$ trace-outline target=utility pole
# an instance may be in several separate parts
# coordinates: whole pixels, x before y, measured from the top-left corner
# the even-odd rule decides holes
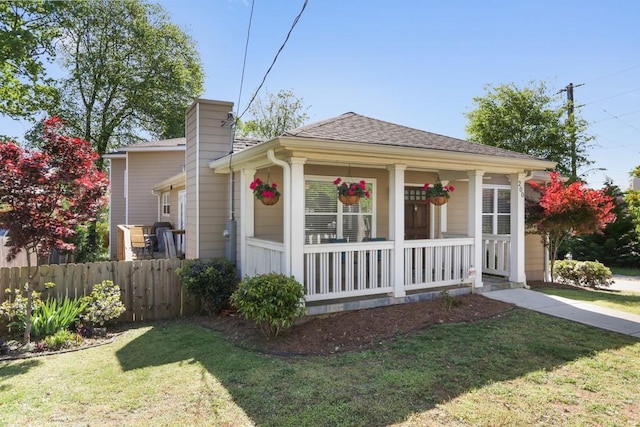
[[[571,181],[576,181],[578,177],[577,174],[577,150],[576,133],[574,111],[574,88],[584,85],[585,83],[574,86],[573,83],[569,83],[565,88],[560,90],[558,93],[565,91],[567,92],[567,105],[568,121],[570,128],[571,136],[570,134],[571,154]]]

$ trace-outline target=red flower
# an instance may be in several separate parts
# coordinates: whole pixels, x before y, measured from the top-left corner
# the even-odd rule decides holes
[[[335,180],[334,180],[333,184],[335,185],[339,185],[342,181],[340,177],[339,177]]]

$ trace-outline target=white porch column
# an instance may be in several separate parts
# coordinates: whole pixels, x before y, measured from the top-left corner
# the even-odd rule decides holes
[[[468,199],[468,235],[474,239],[474,244],[471,264],[476,272],[476,278],[472,283],[473,289],[483,287],[482,276],[483,259],[482,246],[482,188],[484,171],[477,170],[467,172],[469,178]]]
[[[404,287],[404,194],[405,176],[406,165],[401,165],[396,164],[388,166],[389,174],[389,238],[394,241],[394,248],[392,262],[392,273],[394,288],[394,297],[404,297],[406,294]]]
[[[291,201],[291,210],[290,221],[287,225],[290,229],[290,234],[291,260],[290,264],[291,268],[290,275],[294,276],[297,281],[304,284],[304,273],[305,209],[305,196],[304,165],[307,158],[290,158],[291,165],[290,184],[288,187],[290,190],[288,195]]]
[[[520,283],[524,284],[526,282],[525,265],[525,188],[524,173],[509,174],[511,186],[510,201],[511,216],[510,219],[510,275],[509,280],[513,283]]]
[[[247,256],[247,237],[253,237],[255,232],[254,221],[254,207],[255,199],[253,193],[249,190],[249,186],[255,175],[256,169],[242,169],[240,175],[240,264],[241,278],[247,274],[247,267],[248,263]]]
[[[439,207],[440,209],[440,229],[437,238],[443,238],[443,233],[446,233],[448,229],[448,211],[447,206],[449,205],[445,203]],[[444,187],[449,184],[449,180],[442,180],[441,182]]]

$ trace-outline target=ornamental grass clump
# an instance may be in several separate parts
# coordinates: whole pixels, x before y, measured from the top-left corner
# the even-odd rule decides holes
[[[275,273],[269,273],[245,278],[231,297],[231,303],[235,306],[242,317],[255,322],[261,329],[267,338],[279,335],[280,331],[291,326],[294,320],[300,317],[305,313],[304,291],[303,285],[297,282],[294,278]]]

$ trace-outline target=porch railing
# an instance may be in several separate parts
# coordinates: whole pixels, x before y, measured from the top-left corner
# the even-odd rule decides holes
[[[304,245],[304,271],[306,300],[311,301],[350,297],[393,292],[391,258],[394,243],[388,240],[383,242],[341,243],[310,245]]]
[[[280,273],[284,273],[284,255],[285,249],[283,243],[270,241],[249,237],[247,241],[246,275],[253,276],[259,274],[264,274],[273,272]]]
[[[406,290],[412,290],[466,283],[470,283],[469,272],[471,265],[473,246],[473,238],[453,238],[449,239],[429,240],[416,240],[406,241],[404,247],[404,272],[405,282],[404,286]]]
[[[510,239],[510,235],[483,235],[483,264],[482,273],[491,274],[508,277],[510,274],[510,251],[511,253]]]

